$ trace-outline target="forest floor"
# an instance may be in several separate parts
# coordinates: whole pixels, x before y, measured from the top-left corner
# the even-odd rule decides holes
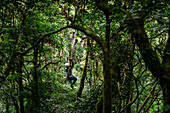
[[[99,89],[102,86],[98,87],[90,87],[89,84],[85,83],[84,90],[83,88],[82,96],[79,100],[78,102],[76,99],[77,93],[80,83],[80,79],[82,78],[77,77],[78,80],[77,81],[75,84],[73,90],[70,86],[70,85],[69,81],[65,81],[65,83],[60,87],[61,89],[57,91],[55,98],[56,96],[57,103],[53,103],[55,104],[53,108],[57,113],[94,113],[95,111],[95,105],[99,96],[101,93]]]

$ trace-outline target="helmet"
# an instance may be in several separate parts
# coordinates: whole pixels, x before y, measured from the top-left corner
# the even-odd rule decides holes
[[[66,68],[67,67],[70,66],[69,63],[65,63]]]

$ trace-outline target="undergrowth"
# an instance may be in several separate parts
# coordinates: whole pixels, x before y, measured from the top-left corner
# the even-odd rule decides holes
[[[54,74],[53,75],[55,76],[47,76],[47,75],[45,76],[49,78],[48,79],[46,78],[44,79],[48,81],[46,81],[42,82],[41,89],[42,90],[41,95],[41,105],[42,103],[41,110],[40,108],[41,113],[94,113],[95,111],[95,106],[98,98],[101,94],[101,85],[99,86],[95,86],[95,85],[90,87],[88,84],[85,84],[82,95],[82,98],[79,98],[79,101],[76,101],[76,97],[78,88],[80,83],[80,79],[82,79],[78,77],[78,79],[73,89],[70,86],[69,82],[65,80],[65,75],[60,73],[51,73],[50,75]],[[50,86],[49,84],[50,81]],[[52,80],[49,80],[50,79]]]

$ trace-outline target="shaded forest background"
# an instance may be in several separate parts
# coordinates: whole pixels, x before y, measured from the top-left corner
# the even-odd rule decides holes
[[[0,113],[91,113],[142,113],[162,113],[160,112],[169,113],[170,111],[170,30],[170,4],[169,0],[145,0],[141,1],[137,0],[42,0],[3,0],[0,4],[0,96]],[[64,64],[68,62],[73,57],[74,65],[73,73],[78,79],[73,90],[70,85],[66,78],[65,69]]]

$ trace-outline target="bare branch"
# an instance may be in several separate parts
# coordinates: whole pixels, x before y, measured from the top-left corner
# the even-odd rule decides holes
[[[43,71],[45,67],[46,68],[48,65],[53,64],[57,64],[62,60],[60,60],[56,62],[52,62],[52,61],[46,64],[42,69]]]
[[[123,113],[126,108],[130,106],[136,101],[139,96],[139,91],[137,82],[137,78],[135,81],[135,84],[137,89],[137,93],[135,98],[131,101],[122,109],[120,113]]]
[[[156,82],[151,90],[148,95],[144,102],[140,107],[137,112],[138,113],[140,113],[142,109],[146,104],[149,99],[149,98],[152,93],[153,92],[154,92],[156,85],[157,87],[158,82]]]

